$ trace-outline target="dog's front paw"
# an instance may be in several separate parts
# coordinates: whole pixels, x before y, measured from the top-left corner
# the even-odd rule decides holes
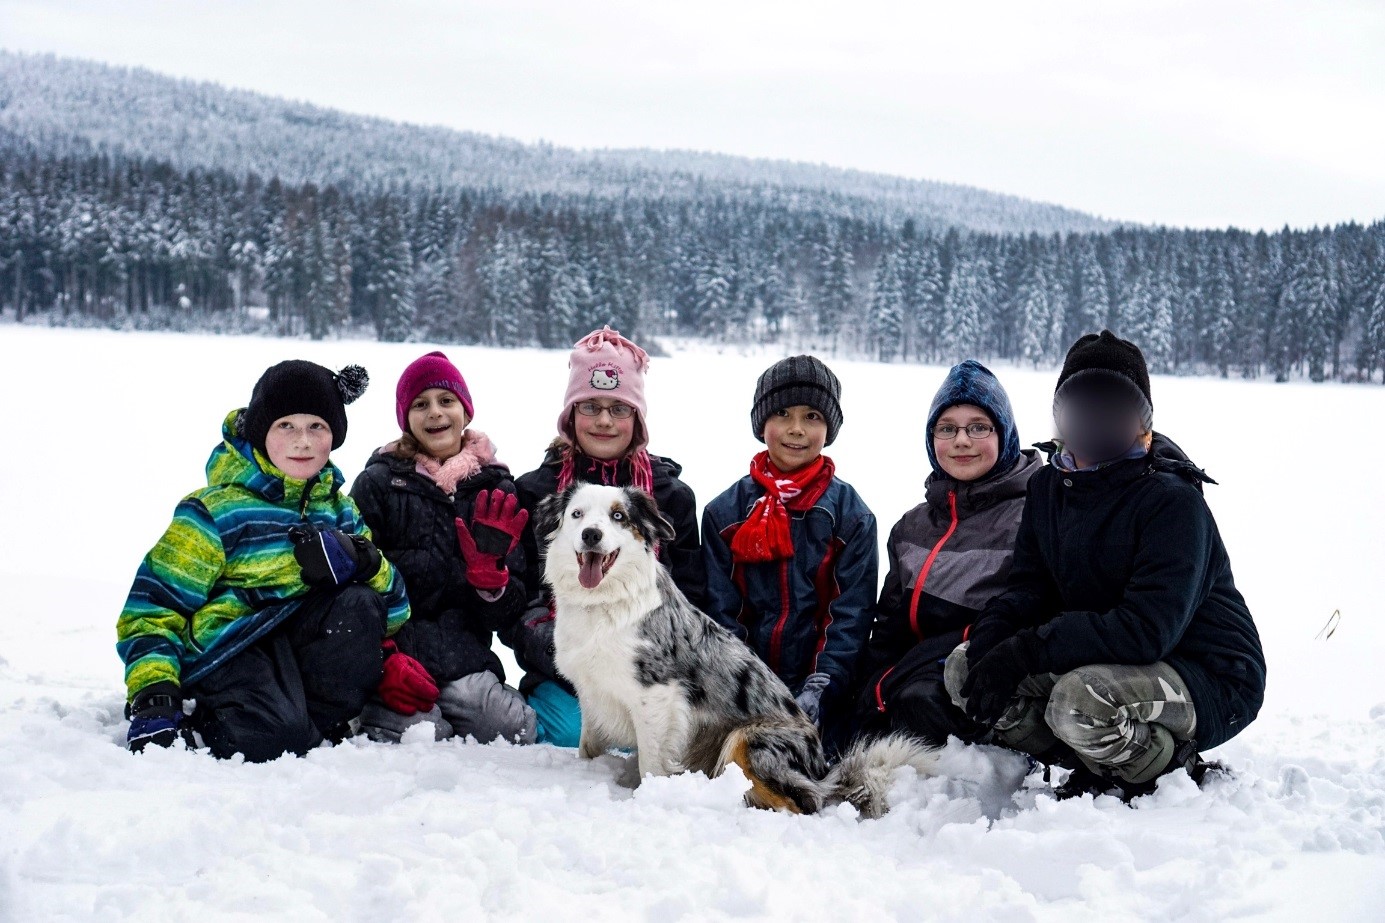
[[[623,764],[617,779],[617,783],[625,788],[633,790],[639,786],[643,777],[637,755],[631,755],[623,758]]]

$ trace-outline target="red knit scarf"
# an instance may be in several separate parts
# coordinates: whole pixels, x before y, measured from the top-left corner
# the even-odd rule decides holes
[[[831,458],[822,455],[814,462],[788,474],[782,473],[770,462],[768,452],[762,450],[751,462],[750,475],[766,492],[753,506],[746,520],[732,538],[730,550],[735,561],[746,563],[759,563],[789,559],[794,553],[790,532],[789,510],[802,511],[809,509],[824,495],[834,475],[835,468]]]

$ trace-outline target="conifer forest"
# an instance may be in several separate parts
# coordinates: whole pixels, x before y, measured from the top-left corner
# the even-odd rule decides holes
[[[967,357],[1054,366],[1077,335],[1106,327],[1140,344],[1155,372],[1379,382],[1385,369],[1385,222],[1278,231],[1196,230],[1121,225],[1057,208],[944,184],[889,185],[868,175],[708,156],[619,151],[598,159],[447,132],[472,160],[436,169],[437,138],[383,122],[398,169],[375,169],[389,157],[329,158],[319,147],[342,116],[268,99],[126,71],[5,54],[0,63],[0,314],[12,321],[138,329],[241,331],[513,346],[563,347],[604,322],[633,337],[690,336],[727,343],[774,342],[827,355],[867,356],[883,362],[948,362]],[[255,119],[285,131],[274,157],[226,157],[208,151],[186,119],[187,96],[200,86],[209,113],[256,105]],[[95,113],[164,98],[163,107],[130,118],[132,143],[121,146],[97,134]],[[330,143],[349,146],[342,128]]]

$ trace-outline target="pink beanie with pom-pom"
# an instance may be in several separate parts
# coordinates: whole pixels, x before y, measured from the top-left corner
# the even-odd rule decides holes
[[[569,380],[557,425],[559,433],[570,441],[574,440],[571,419],[574,406],[583,401],[602,398],[618,400],[634,407],[639,424],[632,450],[638,450],[648,443],[648,431],[646,423],[645,374],[649,364],[648,354],[640,347],[607,326],[580,339],[572,350],[569,361]]]

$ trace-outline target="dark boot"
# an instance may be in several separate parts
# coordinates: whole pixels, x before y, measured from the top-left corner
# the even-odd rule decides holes
[[[1093,771],[1080,762],[1070,773],[1066,780],[1053,790],[1053,797],[1059,801],[1067,800],[1089,794],[1095,796],[1111,793],[1118,791],[1118,783],[1113,779],[1102,775]]]
[[[1220,775],[1229,775],[1229,770],[1220,762],[1203,760],[1198,752],[1196,740],[1190,739],[1185,741],[1177,741],[1169,762],[1159,775],[1142,783],[1118,781],[1122,800],[1128,803],[1135,798],[1152,793],[1157,787],[1158,782],[1161,777],[1181,769],[1185,769],[1194,782],[1201,787],[1208,778]]]
[[[1198,754],[1196,740],[1180,741],[1164,773],[1172,772],[1179,768],[1185,769],[1196,784],[1202,786],[1207,779],[1217,776],[1229,776],[1230,772],[1225,765],[1218,761],[1206,761]]]

